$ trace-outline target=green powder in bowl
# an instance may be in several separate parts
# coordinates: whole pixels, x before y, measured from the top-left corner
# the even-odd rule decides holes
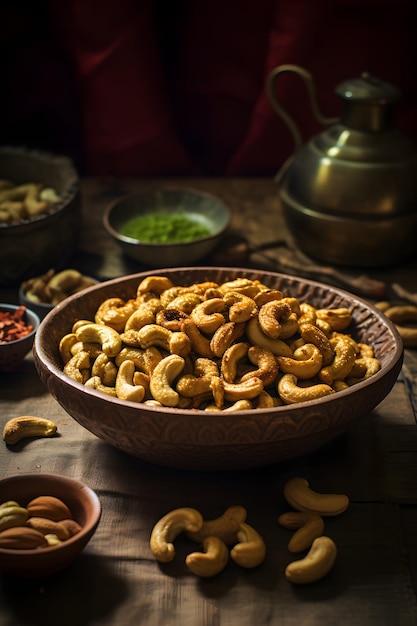
[[[202,238],[209,237],[212,233],[209,228],[202,224],[195,221],[184,213],[170,213],[158,212],[160,213],[148,214],[134,217],[125,222],[119,229],[122,235],[144,242],[157,243],[178,243],[196,240]]]

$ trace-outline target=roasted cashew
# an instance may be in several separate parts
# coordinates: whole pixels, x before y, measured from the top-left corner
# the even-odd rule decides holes
[[[77,337],[76,337],[75,333],[69,333],[62,337],[59,343],[59,350],[60,354],[63,364],[65,364],[71,359],[73,355],[71,351],[73,347],[78,341]]]
[[[211,298],[213,299],[206,300],[196,305],[191,312],[190,316],[200,330],[207,334],[212,334],[221,326],[225,323],[225,318],[222,312],[226,311],[226,304],[222,298]]]
[[[301,387],[297,385],[298,378],[292,374],[284,374],[278,382],[278,393],[285,404],[291,404],[313,400],[335,393],[334,389],[325,383],[313,384],[307,387]]]
[[[271,338],[264,334],[260,326],[257,318],[253,318],[246,324],[246,333],[252,345],[261,347],[271,351],[275,356],[292,356],[293,354],[292,350],[286,342],[279,338],[275,339]]]
[[[284,489],[284,496],[289,505],[298,511],[307,511],[314,512],[322,516],[335,516],[344,512],[349,505],[349,498],[343,494],[321,494],[310,489],[308,481],[300,477],[295,477],[286,482]]]
[[[188,314],[183,312],[177,308],[167,308],[161,310],[156,314],[155,321],[156,324],[165,328],[171,331],[177,332],[182,330],[182,322],[188,318]]]
[[[91,369],[91,376],[99,376],[101,381],[103,385],[110,387],[114,387],[118,373],[118,369],[114,362],[102,351],[95,359]]]
[[[379,371],[381,367],[381,363],[377,358],[364,356],[356,359],[355,364],[350,373],[346,378],[346,382],[349,387],[372,376]],[[363,370],[359,376],[356,370],[354,373],[354,368],[359,365]]]
[[[210,339],[202,334],[195,323],[191,318],[183,320],[181,326],[181,330],[186,333],[189,338],[191,342],[192,351],[198,355],[202,357],[211,358],[215,357],[210,346]]]
[[[409,305],[402,305],[398,306],[391,306],[385,310],[385,314],[395,325],[403,341],[404,347],[411,348],[417,347],[417,327],[410,327],[405,325],[409,323],[417,322],[417,306]]]
[[[103,352],[104,352],[110,357],[116,356],[120,351],[122,347],[122,341],[118,332],[109,326],[95,323],[91,323],[83,325],[75,331],[78,340],[84,342],[92,342],[99,343]]]
[[[158,312],[155,307],[150,305],[150,304],[146,302],[144,303],[140,303],[135,310],[131,312],[131,313],[125,322],[123,329],[125,333],[129,333],[131,331],[139,331],[143,327],[149,324],[155,323],[156,316]]]
[[[211,381],[214,376],[218,376],[219,372],[217,364],[213,361],[206,358],[201,357],[196,360],[194,366],[194,374],[187,374],[180,377],[176,385],[176,389],[179,394],[186,397],[191,398],[198,395],[210,392],[211,388]]]
[[[219,327],[212,336],[210,342],[210,347],[214,356],[221,358],[226,350],[233,342],[238,340],[245,332],[246,323],[227,322]]]
[[[332,539],[326,536],[320,536],[314,540],[310,550],[306,556],[302,559],[289,563],[285,571],[285,576],[290,582],[298,584],[305,584],[314,582],[322,578],[327,575],[334,565],[337,555],[337,549],[336,545]]]
[[[280,370],[285,374],[291,374],[302,380],[310,379],[317,375],[321,368],[322,367],[323,357],[318,347],[311,343],[306,343],[295,350],[293,357],[278,356],[277,360]]]
[[[37,215],[47,211],[49,206],[48,202],[39,199],[40,190],[42,186],[39,184],[33,184],[28,186],[28,190],[24,199],[24,205],[29,215]]]
[[[177,406],[179,401],[179,394],[172,386],[175,379],[179,376],[183,369],[185,364],[185,359],[176,354],[170,354],[162,359],[156,366],[151,375],[149,387],[153,398],[159,402],[164,406],[171,407]]]
[[[317,318],[326,322],[330,327],[332,331],[338,331],[345,330],[351,323],[353,318],[351,312],[346,308],[335,308],[333,309],[317,309],[316,314]]]
[[[63,370],[65,374],[77,382],[84,384],[90,376],[90,358],[89,354],[85,351],[80,351],[73,356],[64,366]]]
[[[174,287],[172,281],[167,277],[157,275],[155,276],[148,276],[143,279],[139,284],[137,288],[137,294],[140,296],[148,292],[159,295],[166,290]]]
[[[125,360],[121,364],[118,370],[115,385],[116,394],[119,399],[135,402],[142,402],[145,395],[145,388],[141,385],[134,384],[135,365],[133,361]]]
[[[310,548],[314,539],[322,535],[324,530],[324,522],[322,518],[319,514],[308,511],[290,511],[280,515],[278,519],[278,523],[285,528],[290,529],[295,529],[296,531],[291,538],[288,545],[288,550],[293,553],[304,551]]]
[[[292,312],[289,304],[283,300],[273,300],[266,303],[259,309],[258,320],[259,325],[263,333],[269,338],[276,339],[281,336],[282,324],[283,322],[287,321]],[[295,330],[298,327],[296,323]]]
[[[175,309],[187,315],[189,315],[197,305],[201,303],[202,300],[200,295],[196,293],[191,292],[187,292],[178,294],[174,299],[167,304],[165,308],[166,310]]]
[[[242,382],[230,383],[223,381],[224,398],[228,401],[234,402],[241,399],[254,399],[264,390],[264,384],[262,380],[255,376],[253,376]]]
[[[169,562],[173,560],[175,556],[175,548],[173,542],[178,535],[183,531],[194,532],[199,530],[203,524],[203,518],[200,512],[193,508],[187,507],[183,507],[171,511],[165,515],[157,522],[153,528],[150,539],[150,549],[158,561],[163,562]]]
[[[250,345],[248,342],[239,342],[231,345],[224,353],[221,362],[221,371],[223,379],[227,382],[232,383],[236,380],[237,374],[238,362],[247,355]]]
[[[269,393],[267,391],[263,390],[257,398],[256,409],[268,408],[272,408],[283,405],[283,401],[277,396],[273,396]]]
[[[264,304],[272,300],[280,300],[283,298],[283,294],[280,290],[267,288],[260,291],[256,294],[253,299],[258,307],[259,308]]]
[[[229,310],[229,320],[232,322],[245,322],[258,314],[258,307],[253,299],[240,292],[234,291],[229,291],[224,294],[223,299]]]
[[[261,283],[257,280],[253,280],[245,278],[236,278],[236,279],[222,283],[218,288],[222,295],[223,295],[230,291],[236,291],[245,295],[253,299],[259,292]]]
[[[258,367],[257,369],[251,370],[241,376],[240,382],[250,379],[248,378],[256,377],[263,381],[264,387],[271,385],[277,378],[279,369],[277,359],[272,352],[262,347],[256,346],[250,346],[247,353],[250,362]]]
[[[181,331],[177,332],[171,331],[156,324],[148,324],[142,328],[136,333],[141,347],[144,349],[153,346],[161,347],[172,354],[177,354],[183,357],[187,356],[191,350],[191,341],[187,335],[187,334]]]
[[[239,542],[232,549],[229,556],[239,565],[246,568],[253,568],[258,566],[264,561],[266,553],[266,547],[263,539],[257,531],[245,522],[241,522],[240,527],[237,533],[237,538]]]
[[[111,327],[120,332],[124,329],[127,320],[134,311],[136,307],[134,299],[127,302],[120,298],[109,298],[100,304],[95,314],[94,321],[99,324],[104,324]]]
[[[188,568],[195,574],[201,577],[211,577],[216,575],[222,571],[226,566],[228,561],[229,555],[228,549],[222,540],[219,537],[214,536],[210,537],[206,537],[203,541],[203,548],[204,552],[194,552],[187,555],[185,562]]]
[[[113,397],[117,397],[116,390],[114,386],[110,387],[103,384],[99,376],[92,376],[84,383],[85,387],[96,390],[100,392]]]
[[[328,365],[332,361],[333,357],[333,350],[331,346],[328,338],[323,331],[316,326],[308,323],[298,327],[301,336],[306,343],[312,343],[318,347],[321,352],[323,356],[323,364]]]
[[[354,344],[345,336],[340,334],[335,338],[330,340],[330,344],[334,351],[334,357],[331,363],[321,369],[318,376],[321,381],[329,385],[330,385],[336,380],[343,380],[349,375],[356,360],[356,350]]]
[[[53,437],[57,432],[57,425],[50,420],[33,416],[20,416],[7,421],[3,429],[3,439],[7,445],[13,445],[25,438],[38,437]]]
[[[155,367],[163,358],[159,349],[155,346],[151,346],[145,349],[132,347],[124,347],[115,358],[115,364],[119,367],[124,360],[130,360],[134,362],[136,368],[144,372],[149,375],[151,374]]]
[[[206,538],[210,536],[215,536],[221,539],[227,545],[233,545],[237,540],[237,534],[240,528],[240,524],[246,521],[247,513],[246,509],[240,505],[232,505],[226,509],[222,515],[216,518],[209,520],[204,520],[201,527],[196,530],[187,532],[188,538],[200,544]]]
[[[302,302],[304,303],[300,303],[300,314],[298,320],[299,327],[305,324],[315,325],[317,317],[316,311],[317,311],[315,307],[307,303]]]

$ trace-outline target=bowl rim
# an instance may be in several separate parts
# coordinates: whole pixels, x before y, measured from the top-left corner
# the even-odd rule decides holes
[[[401,368],[404,356],[404,348],[401,337],[393,322],[386,317],[384,313],[363,298],[343,289],[322,282],[272,271],[259,269],[234,267],[199,266],[191,267],[184,267],[153,269],[137,273],[120,276],[89,287],[81,293],[79,297],[85,297],[90,292],[125,281],[135,280],[139,281],[150,275],[168,275],[180,272],[185,274],[191,272],[226,272],[246,274],[250,273],[273,278],[281,278],[288,281],[298,281],[316,288],[327,288],[334,293],[359,304],[369,311],[388,328],[395,342],[395,348],[392,352],[388,363],[371,377],[333,394],[312,400],[292,404],[266,408],[245,409],[239,411],[239,419],[252,421],[254,415],[283,415],[289,411],[326,405],[356,393],[384,378],[396,367]],[[44,329],[50,322],[68,302],[68,297],[63,303],[59,303],[40,323],[39,332],[36,333],[34,346],[35,360],[39,359],[47,367],[49,372],[56,376],[64,383],[87,394],[100,399],[104,402],[109,400],[104,394],[92,388],[87,388],[82,384],[65,375],[63,371],[52,363],[42,346],[42,336]],[[160,407],[111,397],[111,403],[121,407],[125,406],[139,410],[147,414],[161,415],[170,413],[187,421],[192,414],[194,420],[214,421],[213,416],[202,409],[184,409],[173,407]],[[78,293],[69,298],[78,299]]]
[[[178,248],[188,247],[200,243],[210,241],[219,237],[227,230],[230,225],[231,219],[231,211],[227,204],[218,196],[212,193],[191,187],[173,186],[165,188],[127,194],[114,199],[105,207],[102,219],[102,223],[109,234],[121,243],[152,248],[167,247]],[[145,241],[124,235],[115,229],[110,222],[110,218],[112,213],[120,203],[137,198],[153,197],[157,194],[170,194],[176,192],[184,193],[202,198],[211,199],[221,206],[225,213],[225,220],[223,225],[215,232],[209,235],[197,238],[190,241],[178,242],[153,242]],[[150,215],[156,211],[151,210],[143,212]]]
[[[24,481],[29,481],[35,483],[53,481],[59,483],[63,486],[73,486],[87,495],[92,507],[91,519],[84,525],[80,531],[60,544],[45,547],[41,550],[0,548],[0,556],[3,555],[19,557],[37,556],[41,558],[46,554],[53,554],[64,549],[69,549],[72,545],[84,540],[98,524],[100,520],[102,512],[102,507],[99,497],[93,489],[81,481],[66,475],[41,472],[43,473],[34,473],[14,474],[4,477],[0,481],[0,490],[2,485],[17,483]],[[44,494],[39,493],[39,495],[48,495]]]
[[[38,314],[24,304],[17,305],[13,304],[5,303],[0,302],[0,311],[12,311],[14,312],[18,310],[23,306],[25,310],[25,314],[30,318],[27,320],[33,327],[32,331],[23,337],[14,340],[10,342],[0,342],[0,346],[7,346],[11,345],[15,346],[22,342],[31,338],[35,335],[39,326],[41,321]]]

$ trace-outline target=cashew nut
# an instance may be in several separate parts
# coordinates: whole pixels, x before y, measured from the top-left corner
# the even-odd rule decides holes
[[[331,330],[337,331],[344,330],[351,324],[352,320],[352,313],[346,308],[336,308],[334,309],[317,309],[316,314],[317,318],[324,321],[329,325]]]
[[[237,533],[240,528],[240,524],[246,520],[247,512],[243,506],[238,505],[234,505],[227,508],[222,515],[214,519],[208,520],[204,520],[202,526],[197,531],[187,532],[188,538],[200,544],[206,537],[215,536],[219,538],[227,545],[231,545],[235,543],[237,538]]]
[[[99,376],[102,384],[108,387],[115,387],[118,370],[117,367],[113,361],[103,352],[100,352],[95,359],[91,369],[91,377]]]
[[[245,332],[246,323],[244,322],[239,323],[233,322],[226,322],[215,331],[210,341],[210,347],[213,353],[216,357],[221,358],[228,347],[230,347],[233,342],[238,340]]]
[[[142,402],[145,395],[145,386],[134,384],[135,365],[133,361],[129,360],[125,360],[121,364],[118,370],[115,384],[115,388],[117,396],[119,399],[135,402]]]
[[[314,539],[322,535],[324,530],[324,522],[322,518],[319,514],[308,511],[290,511],[280,515],[278,519],[278,523],[285,528],[290,529],[297,529],[291,538],[288,545],[288,550],[293,553],[304,551],[310,548]]]
[[[191,342],[188,336],[183,331],[175,332],[171,331],[156,324],[148,324],[141,328],[137,333],[140,346],[144,349],[153,346],[161,347],[172,354],[177,354],[183,357],[187,356],[191,350]]]
[[[96,312],[94,322],[100,324],[110,326],[119,332],[123,330],[128,319],[136,309],[135,300],[130,300],[127,302],[120,298],[109,298],[100,304],[100,305]]]
[[[87,351],[82,350],[76,353],[64,366],[63,370],[65,374],[77,382],[83,384],[90,376],[90,357]]]
[[[19,416],[11,419],[7,421],[3,429],[3,440],[9,445],[15,444],[25,438],[36,437],[53,437],[57,432],[57,425],[50,420],[32,416]]]
[[[209,392],[212,378],[219,375],[218,366],[213,360],[201,357],[196,359],[194,366],[194,374],[187,374],[180,377],[176,386],[176,390],[183,396],[191,398],[195,396]]]
[[[163,562],[169,562],[173,560],[175,556],[175,548],[173,542],[178,535],[183,531],[192,532],[198,531],[203,525],[203,518],[200,512],[194,508],[186,507],[181,507],[173,510],[165,515],[157,522],[153,528],[150,539],[150,547],[152,552],[158,561]]]
[[[328,365],[322,368],[319,373],[319,379],[323,382],[330,385],[332,384],[334,380],[343,380],[350,374],[356,358],[356,351],[352,342],[345,335],[339,335],[335,338],[330,340],[330,344],[334,351],[334,356],[332,362]]]
[[[417,327],[410,327],[405,325],[411,322],[417,322],[417,306],[409,305],[401,305],[397,306],[391,306],[385,310],[385,314],[395,325],[403,341],[404,347],[411,348],[417,347]]]
[[[266,554],[266,547],[263,539],[257,531],[245,522],[241,522],[240,527],[237,533],[238,543],[233,547],[230,553],[230,557],[239,565],[246,568],[251,568],[256,567],[262,563]]]
[[[262,347],[271,351],[274,355],[281,356],[292,356],[292,351],[288,344],[283,340],[278,338],[274,339],[264,334],[259,324],[258,318],[255,317],[247,322],[246,329],[246,333],[251,343],[256,346]]]
[[[153,398],[159,402],[164,406],[171,407],[177,406],[179,401],[179,393],[173,389],[172,385],[175,379],[182,371],[186,361],[180,356],[176,354],[171,354],[162,359],[156,366],[151,375],[149,387]]]
[[[118,332],[109,326],[102,324],[90,323],[83,325],[75,331],[78,340],[84,342],[92,342],[99,343],[103,351],[110,357],[116,356],[120,351],[122,347],[122,341]]]
[[[264,334],[273,339],[277,339],[281,333],[281,321],[287,321],[292,312],[289,304],[283,300],[273,300],[264,304],[259,310],[258,319],[259,325]],[[297,323],[295,328],[297,330]]]
[[[185,562],[189,569],[195,574],[201,577],[211,577],[216,575],[222,571],[226,566],[228,561],[229,555],[227,547],[219,537],[214,536],[210,536],[203,539],[203,548],[204,552],[194,552],[187,555]]]
[[[298,378],[296,379],[310,379],[317,375],[321,368],[322,367],[323,357],[318,347],[311,343],[305,343],[294,351],[293,357],[278,356],[277,359],[280,370],[286,374],[292,374]]]
[[[253,376],[242,382],[230,383],[223,381],[224,397],[226,400],[234,402],[240,399],[252,399],[258,396],[264,390],[264,384],[262,380],[255,376]]]
[[[226,382],[233,383],[237,376],[237,371],[238,361],[247,355],[250,345],[248,342],[239,342],[231,345],[224,353],[221,362],[221,370],[223,378]]]
[[[213,358],[214,354],[210,346],[210,339],[201,333],[194,321],[190,318],[183,320],[181,326],[181,330],[186,333],[190,340],[192,349],[198,356],[209,358]]]
[[[245,322],[258,314],[258,307],[254,300],[242,293],[234,291],[229,291],[224,294],[223,299],[225,303],[229,308],[229,320],[232,322]]]
[[[240,380],[243,382],[252,377],[256,377],[263,381],[264,387],[271,385],[277,378],[279,369],[277,359],[272,352],[264,348],[257,346],[250,346],[248,350],[248,357],[250,362],[255,365],[258,366],[257,369],[251,370],[242,375]]]
[[[159,295],[166,290],[174,287],[172,281],[167,277],[156,275],[157,276],[148,276],[143,279],[138,286],[137,291],[137,295],[142,295],[148,292]]]
[[[285,571],[285,575],[288,580],[293,583],[300,584],[312,583],[322,578],[327,575],[334,565],[337,555],[337,549],[336,545],[332,539],[326,536],[320,536],[315,539],[308,554],[302,559],[289,563]]]
[[[326,365],[332,361],[333,357],[333,350],[331,346],[328,338],[324,332],[316,326],[312,324],[307,323],[299,327],[299,331],[301,336],[306,343],[312,343],[318,347],[321,352],[323,356],[323,364]]]
[[[289,505],[298,511],[307,511],[314,512],[322,516],[335,516],[344,512],[349,507],[349,498],[343,494],[321,494],[314,491],[310,488],[307,480],[300,477],[293,477],[284,485],[284,496]]]
[[[278,393],[285,404],[292,404],[314,400],[335,393],[334,389],[330,386],[324,383],[313,384],[306,387],[301,387],[297,385],[298,378],[292,374],[284,374],[278,382]]]
[[[196,305],[191,312],[191,318],[196,324],[201,331],[207,334],[212,334],[221,326],[225,323],[225,318],[222,313],[226,308],[226,304],[222,298],[211,298],[213,299],[206,300]]]

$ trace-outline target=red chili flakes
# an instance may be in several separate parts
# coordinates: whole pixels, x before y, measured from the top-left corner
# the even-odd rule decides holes
[[[25,322],[23,318],[26,311],[26,306],[21,306],[13,312],[5,311],[0,311],[0,343],[4,343],[14,341],[22,338],[29,334],[33,330],[33,326]]]

